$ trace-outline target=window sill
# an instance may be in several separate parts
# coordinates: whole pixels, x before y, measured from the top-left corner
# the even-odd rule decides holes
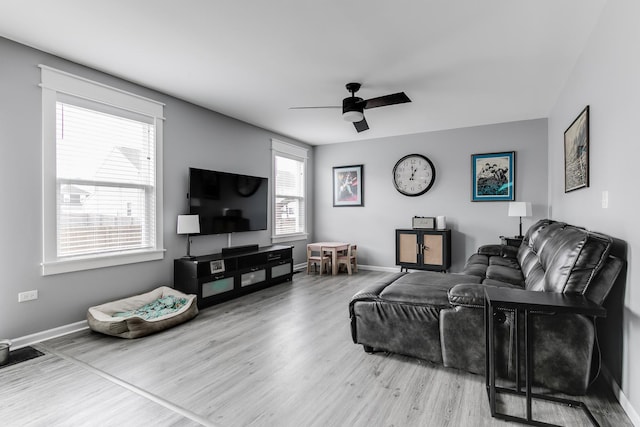
[[[164,249],[152,250],[136,252],[131,252],[124,254],[114,254],[96,257],[88,257],[78,258],[41,263],[43,276],[101,268],[149,261],[160,260],[164,258]]]
[[[296,241],[305,240],[309,237],[307,233],[298,233],[296,234],[292,234],[281,236],[272,236],[271,239],[272,244],[273,244]]]

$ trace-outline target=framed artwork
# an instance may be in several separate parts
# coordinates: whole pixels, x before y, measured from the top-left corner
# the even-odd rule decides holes
[[[564,160],[565,182],[565,193],[585,187],[589,187],[589,106],[586,106],[583,110],[567,129],[564,134]]]
[[[471,155],[472,183],[472,201],[511,201],[515,200],[515,171],[514,167],[515,151],[505,152],[478,154]]]
[[[352,165],[346,166],[333,167],[333,207],[352,206],[364,206],[363,197],[364,193],[363,186],[363,165]]]

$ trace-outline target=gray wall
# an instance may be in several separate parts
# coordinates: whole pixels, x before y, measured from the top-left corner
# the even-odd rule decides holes
[[[547,119],[534,120],[369,140],[316,147],[315,208],[315,239],[321,241],[333,240],[357,242],[359,263],[372,266],[395,267],[395,228],[411,228],[411,217],[446,215],[448,229],[452,228],[452,271],[459,271],[467,258],[480,244],[500,243],[499,235],[514,236],[518,231],[518,219],[507,217],[508,202],[471,202],[471,154],[510,151],[516,151],[516,200],[533,202],[533,218],[523,218],[523,229],[547,215]],[[434,186],[425,194],[417,197],[408,197],[396,192],[392,182],[392,169],[398,159],[409,153],[419,153],[428,157],[435,165],[436,179]],[[364,163],[364,207],[332,207],[332,167]]]
[[[173,259],[183,256],[186,251],[186,238],[175,233],[177,214],[187,213],[186,198],[189,166],[271,177],[271,155],[270,146],[272,137],[306,146],[255,127],[162,94],[18,44],[0,37],[0,180],[2,187],[2,208],[0,212],[0,338],[16,338],[83,320],[89,306],[147,291],[161,285],[171,285],[173,277]],[[42,249],[41,128],[41,108],[40,69],[36,66],[41,63],[166,103],[164,135],[164,241],[166,252],[164,260],[42,277],[40,265]],[[196,255],[216,252],[227,245],[227,235],[193,237],[192,253]],[[259,243],[262,247],[270,244],[270,230],[232,234],[232,245]],[[18,292],[38,289],[39,300],[18,304]],[[295,242],[294,261],[301,264],[306,258],[305,241]],[[313,184],[313,151],[310,150],[309,189]]]
[[[636,362],[640,356],[640,295],[637,289],[640,279],[640,231],[635,214],[640,210],[638,191],[639,178],[637,174],[640,155],[640,143],[638,139],[638,117],[640,101],[640,57],[632,47],[640,44],[640,29],[637,18],[640,14],[640,2],[627,0],[609,0],[606,5],[601,18],[549,118],[549,200],[554,218],[577,224],[593,230],[604,232],[624,241],[617,251],[627,258],[628,265],[626,274],[616,285],[607,302],[609,311],[606,319],[600,323],[600,334],[605,364],[633,407],[640,408],[640,365]],[[590,105],[590,187],[564,194],[563,133],[586,105]],[[609,208],[602,209],[602,191],[609,191]],[[637,412],[635,422],[640,423]]]

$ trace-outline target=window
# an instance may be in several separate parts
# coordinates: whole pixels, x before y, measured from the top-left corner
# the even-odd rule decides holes
[[[52,274],[159,259],[163,257],[161,194],[162,104],[41,65],[43,112],[43,274]]]
[[[306,200],[305,196],[306,188],[306,169],[307,149],[275,140],[272,140],[274,193],[273,214],[273,234],[272,243],[306,239]]]

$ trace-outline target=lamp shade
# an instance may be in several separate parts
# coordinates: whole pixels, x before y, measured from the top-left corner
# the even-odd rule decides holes
[[[532,216],[532,208],[530,202],[510,202],[508,209],[508,216],[527,217]]]
[[[199,215],[178,215],[177,224],[177,234],[195,234],[200,233]]]

